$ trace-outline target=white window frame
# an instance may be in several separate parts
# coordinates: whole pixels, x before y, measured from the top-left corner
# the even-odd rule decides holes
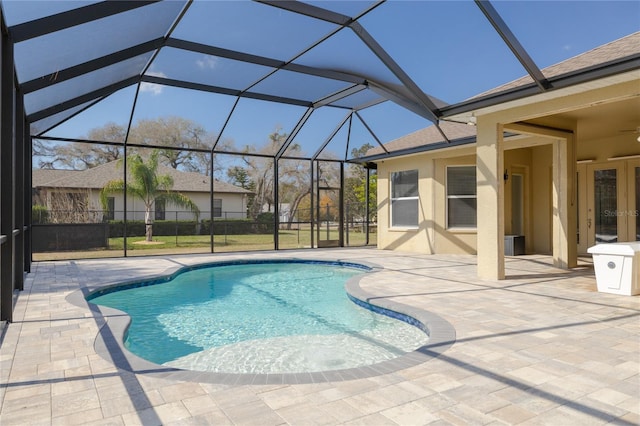
[[[391,172],[389,180],[389,197],[391,201],[389,208],[389,218],[390,222],[389,225],[390,229],[418,229],[419,225],[419,190],[417,196],[405,197],[393,197],[394,191],[393,185],[394,181],[393,176],[395,174],[407,172],[416,172],[417,178],[416,184],[419,185],[419,173],[418,169],[411,169],[409,170],[404,170]],[[409,200],[414,200],[418,201],[416,209],[416,213],[417,223],[414,225],[394,225],[393,216],[393,210],[394,201],[407,201]]]
[[[445,171],[445,213],[446,229],[472,231],[477,229],[477,183],[474,182],[475,194],[471,195],[449,195],[448,191],[449,185],[449,169],[456,168],[474,168],[477,176],[477,169],[476,165],[463,164],[461,165],[454,165],[446,166]],[[449,222],[449,199],[476,199],[476,225],[474,226],[453,225],[453,227]]]

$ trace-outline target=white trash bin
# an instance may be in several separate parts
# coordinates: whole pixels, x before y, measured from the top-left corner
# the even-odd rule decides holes
[[[599,244],[591,247],[587,250],[593,257],[597,286],[598,291],[622,295],[635,295],[640,294],[640,242],[622,242],[618,243]]]

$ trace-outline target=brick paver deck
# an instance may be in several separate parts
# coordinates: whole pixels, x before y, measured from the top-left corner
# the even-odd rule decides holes
[[[587,263],[571,271],[554,269],[546,256],[519,256],[506,259],[507,280],[497,281],[477,280],[474,256],[429,256],[368,249],[315,250],[49,262],[35,263],[16,304],[15,321],[6,328],[0,349],[0,425],[52,424],[175,425],[199,424],[278,425],[348,424],[377,425],[466,424],[581,425],[609,424],[632,425],[640,424],[640,297],[620,296],[596,292],[593,268]],[[332,380],[329,373],[313,384],[246,384],[240,379],[233,384],[207,376],[163,372],[161,367],[143,364],[123,351],[109,325],[119,320],[77,301],[80,290],[170,272],[186,264],[246,258],[298,258],[358,261],[379,265],[382,269],[366,275],[360,282],[361,291],[379,304],[401,304],[410,312],[422,312],[425,318],[440,318],[454,330],[425,351],[424,362],[393,365],[390,371],[348,380]],[[434,320],[434,334],[440,325]]]

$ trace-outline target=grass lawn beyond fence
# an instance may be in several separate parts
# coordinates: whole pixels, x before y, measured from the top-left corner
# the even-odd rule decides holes
[[[127,253],[132,256],[183,253],[210,253],[211,235],[180,235],[178,236],[154,236],[152,243],[147,243],[144,236],[127,237]],[[274,248],[274,239],[272,234],[246,234],[242,235],[214,235],[214,252],[225,252],[263,250],[270,250]],[[124,255],[124,237],[109,238],[109,248],[80,251],[33,253],[33,261],[110,257],[119,257]],[[279,249],[311,248],[311,233],[309,229],[300,230],[279,230]],[[350,231],[345,239],[345,246],[362,246],[366,244],[366,236],[363,232]],[[322,229],[320,235],[321,240],[337,240],[339,236],[337,230],[330,230],[328,235],[326,229]],[[375,233],[370,233],[370,244],[376,244]],[[317,245],[317,232],[314,236],[315,245]]]

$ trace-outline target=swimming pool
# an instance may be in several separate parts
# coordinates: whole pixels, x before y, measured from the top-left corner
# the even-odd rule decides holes
[[[133,319],[126,334],[125,347],[139,356],[155,363],[189,370],[234,373],[290,373],[335,370],[370,365],[399,357],[424,345],[429,339],[423,330],[407,323],[412,318],[400,316],[404,322],[372,311],[366,302],[350,299],[345,290],[345,283],[369,269],[361,265],[336,262],[294,261],[288,260],[202,265],[179,273],[169,280],[146,281],[102,289],[89,295],[87,299],[94,303],[115,308],[127,313]]]

